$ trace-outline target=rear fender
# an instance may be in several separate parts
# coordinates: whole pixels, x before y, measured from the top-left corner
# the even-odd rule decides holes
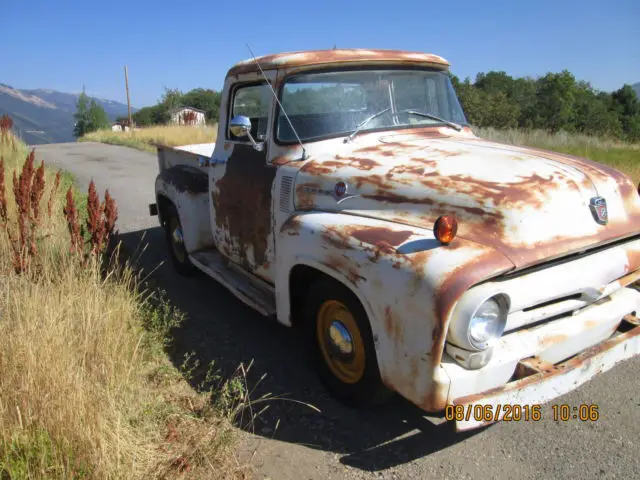
[[[164,197],[173,204],[178,212],[182,226],[185,247],[189,253],[200,249],[214,246],[214,241],[211,229],[210,218],[210,200],[208,184],[208,174],[194,167],[186,165],[176,165],[162,171],[156,178],[155,186],[157,203],[161,207],[160,197]],[[162,220],[164,212],[159,212]]]
[[[488,247],[458,238],[446,247],[436,240],[432,231],[369,218],[334,213],[312,212],[291,217],[278,232],[276,282],[278,321],[291,325],[289,277],[295,265],[303,264],[316,268],[346,285],[358,297],[369,317],[381,376],[386,385],[426,410],[442,410],[446,404],[449,380],[440,364],[447,330],[453,308],[464,291],[480,281],[513,268],[513,264],[502,255]]]

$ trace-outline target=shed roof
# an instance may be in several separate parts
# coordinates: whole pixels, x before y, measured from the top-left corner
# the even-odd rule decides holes
[[[449,66],[449,62],[442,57],[434,54],[399,50],[363,49],[332,49],[328,50],[313,50],[272,54],[255,58],[263,69],[284,68],[330,64],[353,63],[378,64],[398,64],[434,66],[445,69]],[[259,70],[253,58],[236,63],[228,70],[227,76],[257,71]]]

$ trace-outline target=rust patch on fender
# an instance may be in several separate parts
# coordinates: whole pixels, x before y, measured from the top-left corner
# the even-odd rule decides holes
[[[343,250],[349,248],[349,238],[348,234],[337,227],[327,226],[323,231],[321,235],[324,242],[328,244],[337,249]]]
[[[300,236],[301,222],[299,216],[293,216],[286,220],[280,229],[281,233],[285,233],[290,236]]]
[[[292,159],[286,156],[279,156],[272,159],[271,162],[274,165],[278,165],[278,166],[287,164],[293,161]]]
[[[381,227],[362,227],[351,231],[351,235],[362,242],[372,244],[385,251],[393,252],[395,247],[405,242],[413,233],[411,230],[393,230],[389,228]]]
[[[398,321],[394,315],[390,306],[385,307],[384,328],[386,333],[391,340],[396,343],[397,346],[401,346],[403,342],[403,335],[402,322]]]
[[[240,246],[240,251],[236,252],[244,265],[252,270],[263,265],[267,261],[266,254],[272,219],[271,211],[272,201],[271,189],[276,175],[276,168],[266,165],[265,153],[254,150],[252,146],[238,144],[234,147],[232,155],[228,159],[224,176],[216,182],[219,191],[214,194],[215,201],[216,221],[218,228],[228,229],[230,239],[237,242]],[[249,246],[253,247],[255,265],[247,257],[247,250]]]

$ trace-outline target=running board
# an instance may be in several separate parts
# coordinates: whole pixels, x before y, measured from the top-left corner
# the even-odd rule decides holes
[[[191,262],[198,268],[213,278],[224,286],[243,302],[255,309],[265,316],[270,316],[276,313],[274,289],[268,283],[256,278],[252,278],[251,274],[246,273],[237,268],[233,268],[233,264],[229,262],[216,250],[209,251],[198,251],[189,255]]]

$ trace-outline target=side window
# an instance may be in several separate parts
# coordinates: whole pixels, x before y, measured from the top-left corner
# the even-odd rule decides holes
[[[251,134],[257,141],[265,140],[267,132],[269,107],[272,95],[269,85],[263,84],[258,85],[254,84],[237,88],[234,93],[231,111],[231,114],[228,120],[238,115],[246,116],[250,119],[252,127]],[[227,127],[228,138],[232,140],[242,140],[234,136]]]

